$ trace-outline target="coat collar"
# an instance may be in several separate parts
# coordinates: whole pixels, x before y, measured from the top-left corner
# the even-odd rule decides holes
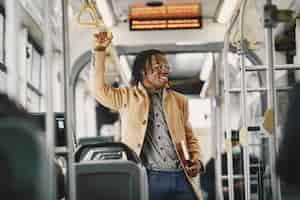
[[[138,88],[146,91],[146,89],[140,81],[138,84]],[[168,82],[164,88],[165,89],[169,89],[170,88],[170,84]]]
[[[167,83],[166,87],[163,88],[163,101],[165,101],[169,95],[168,89],[170,88],[169,83]],[[138,89],[142,90],[148,97],[149,95],[147,94],[147,90],[146,89],[141,82],[139,82],[137,88],[138,86]]]

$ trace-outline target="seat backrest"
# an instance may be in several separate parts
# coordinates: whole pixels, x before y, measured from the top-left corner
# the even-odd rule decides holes
[[[113,137],[107,136],[95,136],[97,137],[92,137],[80,138],[78,142],[79,147],[93,144],[99,144],[107,142],[113,142]],[[96,149],[92,147],[87,147],[81,150],[76,149],[76,155],[75,159],[77,163],[78,162],[82,160],[92,159],[92,157],[93,155],[90,154],[96,154],[95,153],[91,151],[96,151]],[[105,153],[105,150],[104,151]],[[87,155],[88,154],[90,155]]]
[[[76,186],[77,200],[97,200],[101,199],[114,200],[148,200],[148,191],[147,184],[146,171],[131,161],[121,160],[104,160],[102,161],[95,161],[87,163],[78,163],[75,165],[76,177]]]
[[[44,149],[44,145],[42,143],[41,135],[36,132],[36,128],[28,122],[18,119],[11,118],[7,119],[0,119],[0,178],[0,189],[1,199],[6,199],[1,195],[4,193],[7,199],[30,199],[32,200],[45,199],[45,185],[46,183],[44,179],[45,175],[45,167],[46,153]]]
[[[122,144],[116,143],[116,146],[126,148],[127,156],[133,160],[118,160],[114,159],[110,160],[104,160],[83,162],[75,163],[76,185],[76,190],[77,200],[97,200],[101,199],[110,200],[148,200],[148,188],[147,177],[145,168],[141,165],[140,161],[134,152],[128,153],[128,151],[132,151],[126,145]],[[115,144],[111,143],[108,145],[111,146]]]

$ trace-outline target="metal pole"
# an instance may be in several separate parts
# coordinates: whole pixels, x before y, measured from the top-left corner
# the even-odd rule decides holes
[[[67,0],[62,0],[63,25],[63,49],[64,57],[63,55],[64,71],[64,83],[65,105],[65,117],[66,127],[68,151],[68,171],[67,169],[68,175],[68,199],[72,200],[76,200],[75,189],[76,184],[75,181],[76,181],[75,177],[73,153],[74,151],[74,140],[72,132],[71,114],[72,115],[70,106],[69,101],[70,103],[70,86],[69,82],[70,72],[70,56],[69,29],[69,22],[68,11],[69,1]]]
[[[230,96],[229,89],[230,91],[230,86],[229,77],[230,79],[229,71],[229,67],[228,62],[227,55],[229,51],[230,41],[230,34],[233,27],[237,19],[238,14],[236,14],[233,18],[227,29],[225,36],[223,52],[222,57],[223,61],[224,79],[224,88],[225,92],[224,107],[224,122],[225,130],[227,135],[227,139],[231,141],[231,126],[229,117],[225,117],[229,115],[230,100]],[[229,198],[230,200],[234,200],[234,194],[233,171],[232,152],[232,148],[230,147],[227,153],[227,168],[228,178],[229,194]],[[221,136],[222,138],[223,134],[221,131]],[[217,161],[220,162],[222,161]]]
[[[221,125],[221,98],[220,85],[219,87],[220,81],[219,79],[220,71],[218,66],[217,68],[215,54],[213,54],[213,88],[214,96],[211,101],[212,103],[212,119],[217,123],[212,123],[212,130],[215,135],[216,142],[217,144],[215,148],[215,177],[216,199],[220,200],[224,200],[222,188],[222,179],[219,177],[222,177],[222,165],[221,160],[222,148],[221,150],[222,144],[222,134],[223,136]]]
[[[273,133],[270,137],[272,145],[271,144],[270,153],[270,167],[271,171],[272,191],[273,195],[274,193],[274,197],[273,199],[277,200],[281,200],[280,183],[276,176],[275,167],[276,154],[278,146],[277,133],[276,129],[277,125],[277,120],[275,114],[276,112],[277,114],[277,107],[275,104],[275,97],[276,93],[274,83],[274,59],[273,50],[274,52],[273,43],[273,30],[272,26],[268,25],[270,26],[265,26],[266,55],[267,75],[268,101],[268,109],[273,109],[273,122],[272,133]],[[272,1],[271,0],[267,0],[266,3],[267,7],[272,5]]]
[[[243,151],[244,173],[244,178],[245,196],[245,200],[250,200],[251,196],[250,185],[250,178],[249,157],[248,137],[247,108],[247,104],[246,97],[247,93],[246,88],[246,84],[247,80],[246,79],[245,58],[244,31],[244,21],[245,9],[247,4],[247,0],[243,0],[241,8],[240,19],[240,35],[239,48],[238,46],[240,58],[241,78],[241,108],[242,114],[241,112],[242,120],[242,127],[246,133],[246,142],[243,146]]]
[[[44,21],[45,20],[46,31],[44,33],[45,38],[44,42],[45,48],[45,60],[47,71],[46,69],[47,75],[47,95],[46,100],[47,104],[46,123],[46,140],[48,160],[48,164],[49,168],[48,167],[49,174],[48,181],[47,179],[49,185],[47,189],[47,194],[45,198],[49,200],[52,200],[56,198],[56,175],[54,169],[55,136],[54,128],[54,124],[53,101],[53,87],[52,89],[53,84],[52,80],[53,76],[52,57],[51,32],[51,28],[52,0],[46,0],[44,9],[45,15]]]

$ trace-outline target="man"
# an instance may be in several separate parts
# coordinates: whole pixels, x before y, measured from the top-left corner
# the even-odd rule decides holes
[[[167,87],[168,79],[168,74],[170,69],[164,54],[157,50],[152,50],[144,51],[137,55],[134,64],[132,74],[132,87],[120,88],[114,88],[104,83],[105,61],[105,50],[112,38],[111,34],[103,33],[94,34],[93,70],[91,74],[91,89],[93,94],[98,101],[105,106],[119,111],[121,118],[121,135],[122,141],[134,150],[140,157],[144,165],[147,169],[149,186],[150,200],[190,200],[201,199],[200,196],[192,182],[192,178],[196,176],[203,166],[201,161],[199,145],[197,140],[193,135],[192,130],[188,121],[188,111],[187,98],[181,94],[171,90]],[[188,152],[185,158],[183,158],[184,152]],[[186,161],[189,160],[188,165]]]

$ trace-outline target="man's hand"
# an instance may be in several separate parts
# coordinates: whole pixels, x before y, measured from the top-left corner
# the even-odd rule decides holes
[[[198,173],[203,171],[203,166],[201,162],[202,161],[196,160],[192,160],[190,165],[191,166],[187,167],[187,172],[190,177],[194,177],[197,176]]]
[[[99,33],[94,33],[93,36],[93,47],[94,51],[104,51],[110,43],[111,42],[113,37],[111,33],[105,32],[97,32]]]

